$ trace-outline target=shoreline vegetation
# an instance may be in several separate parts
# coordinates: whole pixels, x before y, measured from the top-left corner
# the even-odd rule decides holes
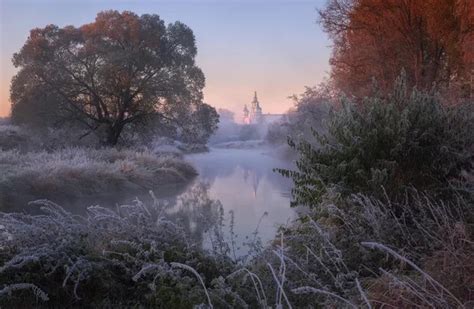
[[[102,195],[114,195],[135,194],[142,191],[142,195],[161,186],[186,186],[197,174],[196,170],[177,153],[156,154],[148,150],[116,149],[66,148],[52,152],[43,151],[23,153],[13,150],[0,152],[0,164],[2,171],[0,178],[0,204],[3,210],[26,204],[30,201],[40,199],[50,199],[59,203]]]

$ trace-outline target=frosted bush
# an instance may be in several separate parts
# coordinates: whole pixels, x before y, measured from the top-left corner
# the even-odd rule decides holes
[[[380,198],[384,195],[382,185],[390,197],[402,197],[406,189],[413,186],[421,190],[427,190],[443,199],[457,191],[449,183],[458,180],[464,171],[471,172],[474,144],[474,109],[472,104],[449,106],[445,106],[435,94],[406,89],[406,80],[402,75],[397,81],[392,93],[386,96],[375,94],[358,105],[343,98],[341,109],[332,111],[327,121],[328,132],[321,134],[318,129],[313,132],[313,139],[295,139],[289,143],[299,153],[295,171],[279,170],[283,175],[292,178],[295,184],[293,191],[293,205],[303,204],[310,207],[316,206],[329,188],[345,196],[359,192],[376,195]]]

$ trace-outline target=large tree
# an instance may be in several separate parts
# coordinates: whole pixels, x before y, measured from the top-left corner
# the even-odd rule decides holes
[[[324,29],[329,33],[334,42],[333,54],[330,61],[332,68],[332,76],[336,87],[356,96],[366,96],[371,89],[372,79],[376,79],[381,90],[385,92],[389,89],[403,68],[406,71],[409,85],[424,89],[428,89],[436,83],[440,89],[448,89],[460,84],[468,84],[474,69],[474,6],[471,0],[328,0],[328,4],[320,13],[320,20]]]
[[[166,26],[159,16],[146,14],[139,16],[131,12],[105,11],[97,15],[95,22],[78,27],[68,26],[63,28],[53,25],[31,30],[29,37],[20,51],[14,55],[13,62],[20,72],[12,79],[11,95],[13,119],[26,122],[39,118],[43,122],[68,123],[78,123],[90,132],[97,133],[107,145],[115,145],[124,129],[152,121],[171,126],[180,126],[195,113],[203,110],[202,96],[202,91],[205,81],[203,73],[194,63],[197,50],[192,30],[178,21]],[[209,120],[215,123],[217,118]]]

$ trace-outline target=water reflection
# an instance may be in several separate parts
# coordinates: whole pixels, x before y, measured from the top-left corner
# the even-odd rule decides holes
[[[245,237],[252,234],[264,213],[268,213],[260,225],[259,234],[263,241],[267,241],[273,239],[279,225],[284,224],[291,220],[295,214],[294,210],[289,207],[290,202],[289,195],[291,185],[290,181],[273,172],[274,167],[288,167],[286,163],[271,155],[271,149],[236,150],[232,149],[212,149],[210,153],[198,154],[191,155],[187,157],[195,166],[199,173],[197,180],[209,183],[209,195],[211,199],[215,199],[220,201],[227,219],[227,228],[229,224],[228,218],[229,211],[233,211],[235,216],[235,231],[239,237],[240,243],[245,242]],[[244,254],[245,248],[240,248],[238,254]]]
[[[193,242],[203,246],[205,241],[204,237],[212,237],[213,230],[218,229],[222,223],[223,215],[223,207],[219,200],[214,200],[209,197],[209,186],[205,183],[201,182],[197,182],[186,189],[186,192],[173,199],[167,199],[170,206],[167,210],[169,218],[183,228],[187,235],[189,235]],[[164,200],[160,199],[161,203]]]

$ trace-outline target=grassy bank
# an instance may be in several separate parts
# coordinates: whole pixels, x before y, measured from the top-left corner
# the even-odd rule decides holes
[[[177,155],[156,155],[148,151],[142,151],[107,149],[70,148],[51,152],[36,152],[20,153],[16,151],[0,151],[0,166],[2,170],[0,177],[0,205],[7,208],[15,203],[25,203],[32,200],[44,198],[60,201],[101,194],[111,194],[133,192],[145,192],[163,185],[178,184],[185,184],[196,175],[194,168]]]

